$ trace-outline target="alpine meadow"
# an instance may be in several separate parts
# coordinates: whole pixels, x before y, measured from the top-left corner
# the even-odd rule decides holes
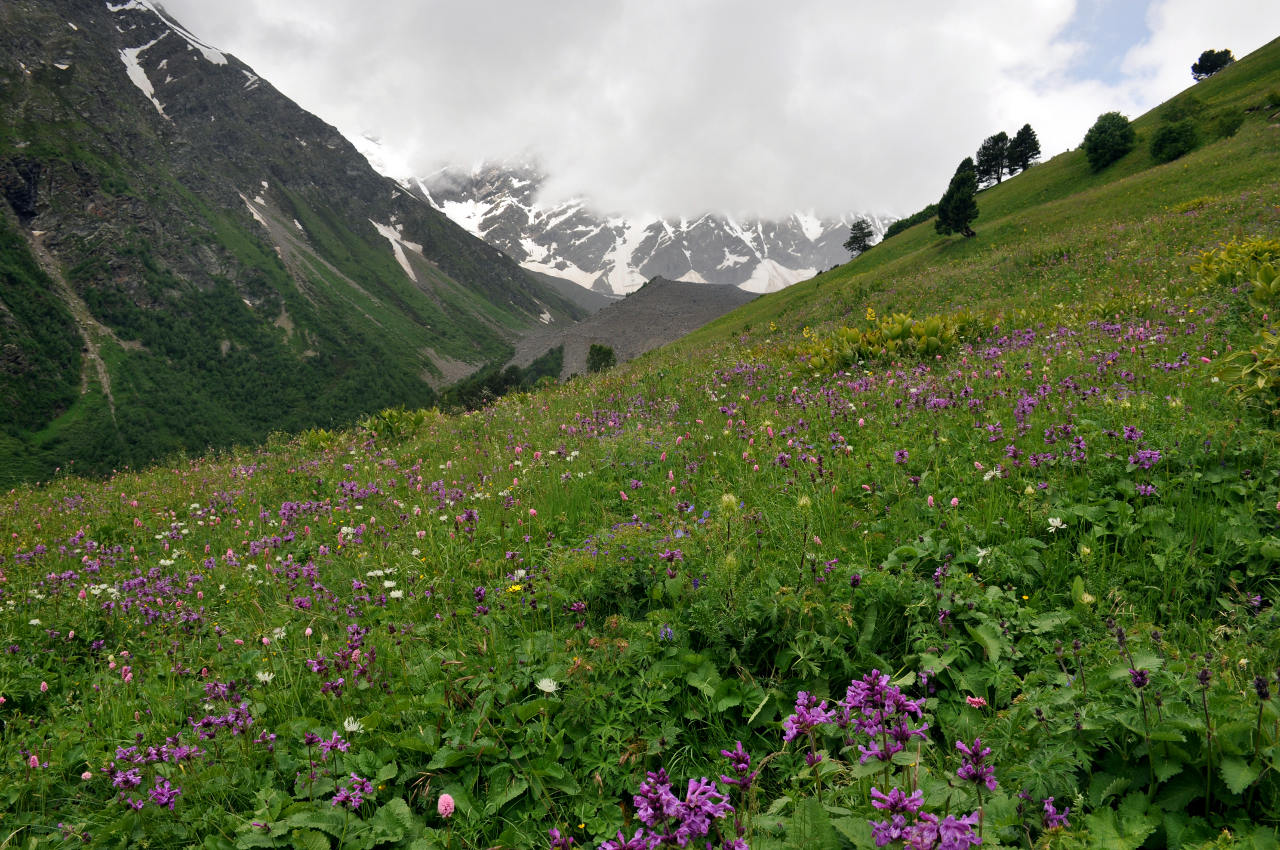
[[[848,848],[1277,848],[1280,812],[1280,39],[1131,120],[1137,144],[1096,171],[1081,146],[977,192],[973,235],[940,235],[927,217],[818,277],[757,298],[673,344],[603,370],[504,396],[471,413],[393,407],[351,426],[276,433],[255,447],[181,453],[150,467],[15,486],[0,505],[0,848],[463,848],[844,850]],[[76,352],[49,333],[49,370],[74,373]],[[6,246],[0,272],[30,282],[39,276]],[[377,368],[355,351],[350,393]],[[408,323],[385,351],[410,351]],[[522,281],[533,316],[545,291]],[[443,314],[414,291],[426,319]]]

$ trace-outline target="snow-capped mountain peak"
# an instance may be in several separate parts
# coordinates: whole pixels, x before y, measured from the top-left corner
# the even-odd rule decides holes
[[[799,211],[782,220],[741,219],[710,212],[694,218],[630,217],[608,216],[595,212],[584,198],[544,204],[538,196],[546,177],[532,164],[485,164],[470,169],[446,168],[425,177],[397,178],[406,189],[430,203],[458,224],[503,251],[527,269],[563,278],[604,294],[619,295],[632,292],[652,278],[736,286],[751,292],[776,291],[851,258],[843,246],[854,218],[867,218],[878,235],[893,221],[892,217],[860,213],[824,220],[810,211]],[[382,160],[375,143],[365,154],[376,169]]]

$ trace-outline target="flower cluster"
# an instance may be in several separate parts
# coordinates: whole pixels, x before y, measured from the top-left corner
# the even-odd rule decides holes
[[[689,780],[684,800],[676,798],[664,768],[655,773],[650,771],[633,800],[638,819],[645,825],[628,840],[620,830],[615,840],[607,840],[601,843],[600,850],[650,850],[662,846],[687,847],[691,841],[704,838],[710,832],[713,820],[723,818],[735,811],[716,783],[705,778]],[[740,840],[729,844],[736,847]]]
[[[860,680],[854,679],[848,687],[844,699],[838,703],[843,710],[836,723],[842,728],[852,726],[869,737],[869,744],[859,744],[860,762],[864,764],[872,758],[886,763],[896,753],[902,751],[912,737],[925,739],[929,724],[922,723],[916,728],[912,728],[908,717],[922,718],[924,699],[912,700],[905,697],[899,687],[890,684],[890,676],[874,669]]]
[[[973,745],[967,745],[962,741],[956,741],[956,747],[963,755],[963,763],[957,771],[958,778],[972,783],[976,786],[983,785],[990,791],[994,791],[998,784],[994,777],[994,767],[984,761],[993,751],[988,747],[982,746],[981,739],[975,738]]]
[[[899,840],[905,850],[962,850],[983,843],[973,830],[981,817],[977,811],[959,818],[949,814],[943,819],[923,810],[923,793],[918,790],[909,795],[896,788],[885,794],[873,787],[871,793],[873,806],[888,813],[889,819],[882,821],[870,821],[873,839],[878,848]]]
[[[353,812],[363,804],[365,795],[372,796],[375,792],[372,782],[359,776],[352,771],[349,784],[339,788],[331,801],[331,806],[347,805]]]

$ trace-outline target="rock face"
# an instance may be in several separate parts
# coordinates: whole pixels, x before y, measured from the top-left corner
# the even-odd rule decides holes
[[[621,363],[678,339],[757,297],[737,287],[721,284],[699,284],[654,278],[636,291],[611,303],[588,318],[571,325],[551,326],[529,332],[518,341],[513,363],[522,367],[528,366],[535,358],[560,345],[565,346],[561,378],[586,372],[588,351],[592,344],[609,346]]]
[[[402,185],[527,268],[568,279],[590,289],[609,294],[630,293],[655,276],[690,282],[732,285],[754,293],[774,291],[849,260],[851,254],[842,247],[854,218],[867,218],[879,237],[894,218],[867,214],[848,215],[838,219],[822,219],[800,212],[780,221],[738,220],[726,215],[707,214],[694,219],[644,218],[630,219],[598,215],[583,199],[550,206],[541,204],[537,195],[545,178],[532,166],[486,165],[469,172],[448,168],[426,178],[401,179]]]
[[[298,107],[240,61],[204,43],[148,0],[5,0],[0,5],[0,470],[0,487],[75,463],[78,470],[95,471],[235,442],[258,442],[271,431],[343,424],[387,406],[431,404],[435,387],[511,355],[513,340],[528,327],[573,320],[586,312],[374,169],[338,131]]]

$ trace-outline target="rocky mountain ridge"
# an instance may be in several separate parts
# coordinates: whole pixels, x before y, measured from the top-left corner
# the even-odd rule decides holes
[[[515,259],[524,268],[568,279],[589,289],[616,296],[634,291],[654,277],[689,282],[732,285],[753,293],[775,291],[851,259],[843,245],[855,218],[867,218],[878,238],[894,219],[884,215],[853,213],[832,220],[801,211],[776,221],[708,213],[692,219],[651,216],[631,218],[598,214],[586,198],[546,204],[538,196],[545,179],[534,164],[483,164],[470,170],[447,168],[425,177],[400,178],[401,184],[468,230]],[[376,163],[376,147],[366,140],[356,143]]]
[[[513,339],[530,326],[573,320],[586,312],[375,170],[337,130],[296,105],[239,60],[205,43],[149,0],[4,0],[0,10],[0,336],[0,487],[68,465],[91,472],[236,442],[259,442],[271,432],[340,425],[388,406],[430,406],[436,388],[513,354]]]

